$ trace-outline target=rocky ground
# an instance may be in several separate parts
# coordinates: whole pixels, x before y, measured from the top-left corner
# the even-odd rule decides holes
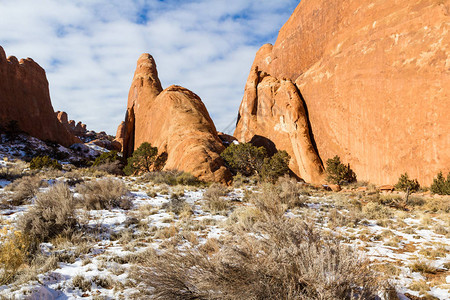
[[[227,188],[215,185],[209,187],[184,180],[195,185],[177,184],[173,178],[163,174],[139,177],[117,177],[84,169],[75,169],[67,172],[44,171],[17,178],[15,187],[12,179],[0,180],[1,211],[0,240],[4,243],[13,234],[21,216],[31,210],[42,193],[48,193],[57,182],[66,182],[77,204],[75,212],[79,225],[69,234],[59,233],[39,245],[32,257],[14,271],[14,278],[0,286],[0,299],[141,299],[147,288],[136,272],[145,265],[146,259],[156,253],[193,247],[209,255],[217,254],[230,237],[240,231],[250,235],[262,217],[254,197],[268,192],[268,186],[240,182],[234,187]],[[332,236],[370,260],[370,268],[394,287],[400,299],[449,299],[450,277],[450,198],[436,197],[429,194],[414,194],[407,203],[403,203],[404,195],[397,193],[380,193],[370,186],[363,189],[354,187],[338,192],[325,191],[283,179],[275,186],[287,201],[282,207],[282,217],[312,222],[324,237]],[[118,197],[121,202],[115,207],[96,209],[87,205],[85,200],[90,194],[80,186],[100,182],[99,190],[106,181],[113,183],[107,189],[116,193],[102,191],[108,197]],[[14,174],[13,168],[27,171],[25,162],[3,162],[2,175],[9,168],[9,175]],[[38,187],[28,193],[16,183],[21,181],[32,182],[37,177]],[[14,205],[12,201],[25,193],[22,204]]]

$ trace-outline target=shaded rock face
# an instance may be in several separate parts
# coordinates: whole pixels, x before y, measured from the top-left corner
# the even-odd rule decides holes
[[[421,184],[429,185],[436,174],[441,170],[445,173],[450,170],[450,124],[449,120],[450,110],[450,2],[429,0],[407,1],[351,1],[347,0],[319,1],[303,0],[298,6],[291,17],[281,30],[274,46],[266,45],[261,48],[256,57],[253,67],[280,81],[287,80],[294,83],[303,96],[314,141],[322,162],[338,154],[343,162],[349,162],[360,180],[367,180],[378,184],[395,183],[403,172],[407,172],[413,178],[418,178]],[[245,126],[238,124],[235,136],[240,139],[247,134]],[[247,90],[243,100],[254,97]],[[245,118],[245,113],[241,113],[240,124]],[[262,136],[270,135],[263,132]],[[262,118],[259,123],[265,122]]]
[[[53,141],[67,147],[81,141],[73,135],[59,122],[56,116],[51,103],[45,71],[35,62],[29,58],[18,61],[16,57],[7,57],[2,47],[0,47],[0,123],[5,124],[11,121],[16,121],[19,128],[30,135],[40,139]]]
[[[217,134],[216,129],[201,99],[194,93],[180,86],[171,86],[163,91],[157,73],[155,61],[149,54],[142,54],[137,63],[137,67],[129,93],[128,104],[125,122],[119,126],[116,140],[123,140],[123,148],[124,156],[128,157],[144,142],[148,142],[157,147],[160,154],[167,153],[167,159],[164,169],[186,171],[205,181],[230,182],[231,176],[219,154],[225,149]]]

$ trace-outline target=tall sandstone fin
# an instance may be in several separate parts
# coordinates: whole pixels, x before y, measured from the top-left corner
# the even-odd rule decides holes
[[[125,122],[119,126],[118,131],[122,132],[118,140],[122,138],[124,156],[128,157],[144,142],[148,142],[157,147],[160,154],[164,152],[168,155],[164,170],[177,170],[189,172],[204,181],[228,183],[231,179],[231,175],[225,166],[220,154],[225,149],[218,136],[213,122],[204,104],[196,94],[180,86],[171,86],[163,91],[157,73],[156,64],[153,58],[148,54],[143,54],[139,59],[129,94],[128,104]]]
[[[3,49],[0,45],[0,122],[4,125],[11,121],[16,121],[19,128],[30,135],[43,140],[51,140],[67,147],[73,144],[82,142],[69,132],[58,120],[51,103],[47,79],[44,69],[30,58],[19,60],[13,56],[7,58]]]
[[[354,169],[359,179],[379,184],[395,183],[401,174],[406,172],[424,185],[429,185],[438,171],[450,171],[450,73],[450,1],[419,0],[413,2],[406,0],[395,1],[371,0],[353,1],[347,0],[325,1],[302,0],[281,30],[274,46],[265,45],[258,53],[252,68],[268,74],[278,80],[289,80],[295,83],[302,95],[306,105],[313,138],[322,162],[337,154]],[[238,124],[236,137],[242,136],[245,129]],[[246,119],[241,113],[240,120]]]

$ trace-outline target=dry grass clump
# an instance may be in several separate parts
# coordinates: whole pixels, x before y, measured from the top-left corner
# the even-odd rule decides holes
[[[422,207],[426,210],[430,211],[434,213],[441,212],[446,213],[450,213],[450,196],[442,196],[444,197],[440,197],[432,198],[426,201],[425,205]]]
[[[214,214],[223,213],[227,213],[231,205],[230,201],[225,198],[228,193],[228,189],[224,186],[220,184],[213,184],[204,192],[203,197],[205,201],[204,204],[204,209]]]
[[[159,171],[151,172],[147,173],[142,176],[142,180],[148,182],[152,182],[155,184],[166,184],[171,186],[180,185],[195,186],[199,186],[203,184],[201,181],[191,174],[186,172],[174,170],[168,171]]]
[[[23,176],[27,167],[26,163],[21,161],[19,161],[15,163],[8,163],[7,162],[6,167],[0,167],[0,179],[4,179],[6,180],[13,181]]]
[[[238,230],[251,231],[256,223],[260,221],[264,220],[264,215],[258,208],[252,207],[241,207],[233,211],[233,212],[229,217],[227,221],[229,224],[234,226]]]
[[[66,184],[56,184],[50,188],[47,192],[39,193],[36,198],[34,205],[23,215],[19,218],[19,228],[31,237],[39,241],[46,241],[60,234],[64,234],[70,236],[76,230],[78,223],[75,213],[74,206],[74,199],[72,194]]]
[[[309,195],[306,189],[301,185],[294,179],[288,176],[284,176],[279,178],[275,186],[277,187],[279,195],[281,202],[287,205],[289,209],[296,207],[300,207],[304,205]]]
[[[259,192],[252,193],[250,196],[250,202],[266,216],[272,216],[276,218],[282,217],[286,210],[288,206],[281,202],[280,196],[278,191],[274,185],[267,183],[262,185]]]
[[[424,260],[419,260],[410,265],[409,268],[410,268],[412,272],[417,272],[431,274],[436,274],[437,270],[437,269],[428,262]]]
[[[84,292],[89,291],[91,290],[92,286],[92,282],[84,277],[83,275],[77,275],[72,278],[72,284],[74,288],[77,288]]]
[[[184,216],[190,215],[192,214],[192,210],[190,205],[185,201],[184,196],[184,195],[179,194],[176,193],[172,194],[170,199],[168,203],[163,203],[162,208],[174,213],[175,214],[180,215],[182,212]]]
[[[29,237],[22,232],[15,230],[15,228],[9,224],[5,224],[0,230],[0,285],[9,284],[16,276],[20,267],[25,263],[29,253],[30,241]]]
[[[380,281],[375,273],[369,269],[369,262],[361,257],[351,249],[340,244],[337,239],[326,239],[310,225],[296,220],[282,218],[259,224],[254,235],[239,235],[228,241],[214,254],[210,256],[194,248],[188,248],[184,251],[175,249],[147,257],[133,272],[132,276],[142,284],[141,291],[154,299],[372,299],[380,287]]]
[[[13,192],[9,199],[11,204],[16,206],[21,205],[31,200],[37,193],[41,187],[42,181],[41,177],[37,176],[27,176],[16,180],[10,184],[5,187],[5,191]]]
[[[106,209],[119,208],[127,210],[132,207],[132,202],[129,196],[128,197],[129,192],[124,182],[115,179],[107,178],[85,183],[77,186],[76,191],[81,194],[84,206],[88,209]]]
[[[393,216],[393,212],[387,207],[378,203],[373,202],[369,202],[362,208],[362,212],[363,216],[367,218],[367,219],[380,220],[391,218]]]

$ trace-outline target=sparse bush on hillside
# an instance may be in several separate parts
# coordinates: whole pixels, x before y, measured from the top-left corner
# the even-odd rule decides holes
[[[204,183],[191,174],[187,172],[180,171],[174,170],[168,171],[157,171],[151,172],[144,174],[142,178],[144,181],[148,181],[152,182],[156,184],[160,184],[164,183],[173,186],[177,185],[198,186]]]
[[[282,150],[269,157],[265,148],[263,147],[256,147],[249,143],[243,143],[239,144],[232,144],[222,152],[221,156],[225,161],[231,172],[236,175],[240,174],[244,176],[251,176],[256,175],[265,181],[274,182],[281,176],[289,172],[289,163],[290,157],[287,152]]]
[[[289,171],[289,166],[290,156],[287,152],[282,150],[283,151],[279,151],[269,158],[268,157],[264,159],[264,163],[262,167],[261,173],[261,177],[265,180],[270,182],[274,182],[280,177],[288,173]]]
[[[150,143],[144,142],[133,152],[132,156],[128,158],[128,162],[126,167],[124,169],[124,173],[127,175],[131,175],[136,173],[147,172],[151,171],[158,157],[158,151],[157,147],[152,147]]]
[[[50,168],[60,170],[62,170],[62,166],[57,160],[53,159],[48,156],[38,156],[33,158],[30,162],[30,169],[34,170],[35,169],[39,169]]]
[[[117,151],[112,151],[103,153],[98,157],[97,157],[92,166],[93,168],[110,174],[119,175],[123,174],[122,169],[123,168],[122,159],[118,154]]]
[[[406,173],[401,175],[396,185],[395,186],[396,189],[404,191],[414,192],[419,190],[420,186],[417,180],[418,179],[409,179],[409,175]]]
[[[431,192],[441,195],[450,195],[450,171],[447,175],[447,179],[445,179],[442,172],[439,172],[436,178],[433,179],[433,182],[430,188]]]
[[[131,199],[127,196],[129,192],[125,185],[122,181],[110,178],[106,178],[81,184],[76,187],[76,191],[81,194],[84,205],[87,209],[108,209],[115,208],[130,209],[132,205]]]
[[[350,248],[339,243],[338,239],[331,238],[327,239],[311,226],[297,219],[282,218],[257,225],[253,235],[238,234],[225,241],[224,245],[213,254],[207,254],[194,248],[183,250],[176,248],[157,254],[147,255],[143,262],[134,271],[132,276],[140,282],[146,284],[146,289],[141,290],[143,294],[151,295],[155,299],[361,299],[373,299],[382,286],[376,273],[369,268],[369,262]]]
[[[221,157],[225,160],[231,171],[235,174],[240,173],[246,176],[250,176],[255,174],[259,174],[264,163],[264,160],[267,156],[267,150],[263,147],[256,147],[249,143],[243,143],[239,144],[232,144],[228,147],[222,152]]]
[[[19,226],[22,231],[38,241],[44,242],[60,234],[64,234],[71,235],[77,227],[78,223],[75,213],[74,206],[74,199],[72,194],[66,184],[58,184],[51,187],[47,192],[39,193],[36,198],[34,205],[19,219]]]
[[[230,201],[224,197],[228,194],[227,188],[220,184],[214,183],[205,191],[203,195],[205,202],[204,209],[214,214],[222,213],[228,210],[230,206]]]
[[[9,197],[11,204],[17,206],[22,205],[27,202],[31,200],[37,193],[42,183],[41,177],[37,176],[27,176],[16,180],[10,184],[5,187],[5,191],[9,191],[14,193]]]
[[[340,157],[336,155],[333,159],[328,159],[326,163],[327,181],[334,184],[338,184],[342,185],[351,183],[356,181],[356,175],[352,169],[351,169],[349,164],[345,165],[340,161]]]
[[[28,236],[24,235],[23,232],[16,230],[13,226],[6,224],[0,230],[0,285],[9,284],[13,280],[17,273],[20,267],[25,263],[27,258],[30,245],[30,241]]]

